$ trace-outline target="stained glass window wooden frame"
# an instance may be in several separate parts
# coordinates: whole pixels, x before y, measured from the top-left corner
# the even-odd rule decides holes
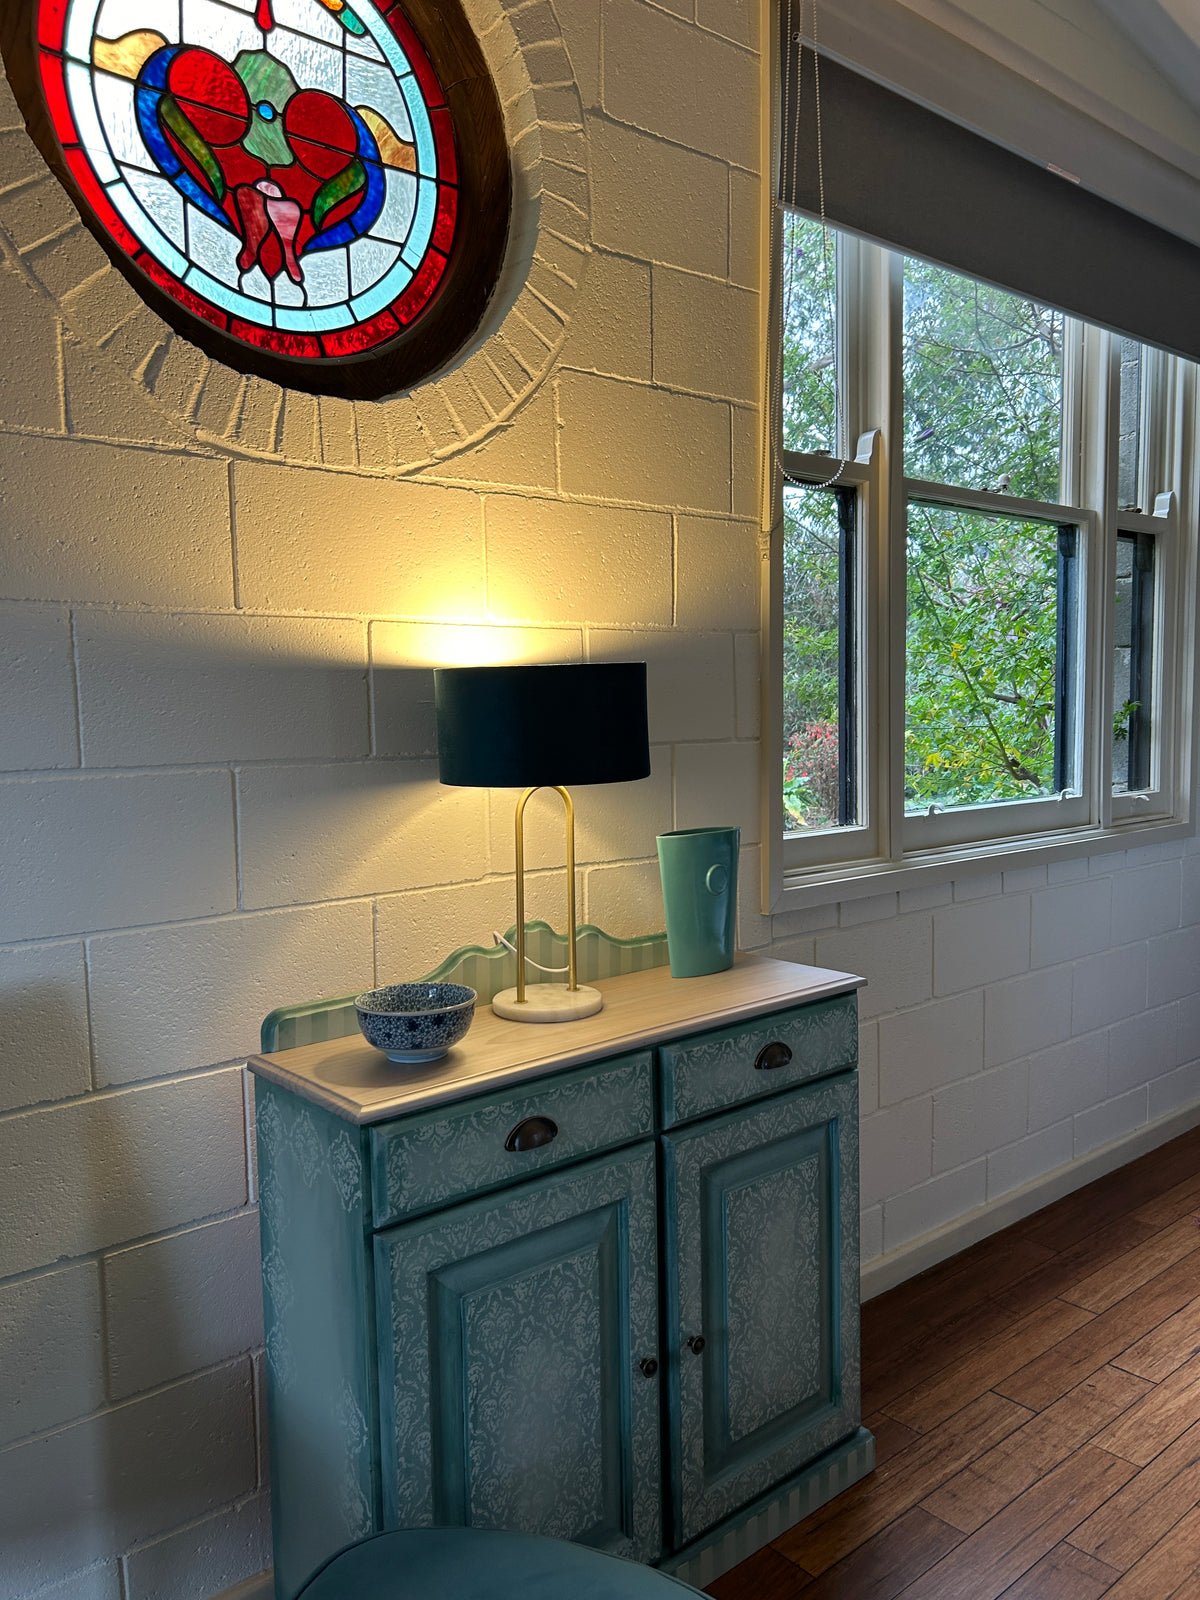
[[[31,135],[111,259],[164,320],[218,361],[295,388],[362,399],[402,392],[446,366],[477,330],[499,276],[509,226],[511,179],[499,97],[459,0],[177,0],[5,0],[0,18],[0,47]]]

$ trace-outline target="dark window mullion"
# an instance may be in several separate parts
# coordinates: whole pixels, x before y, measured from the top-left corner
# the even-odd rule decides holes
[[[1128,767],[1127,790],[1144,791],[1151,786],[1151,741],[1154,570],[1154,538],[1151,534],[1140,533],[1135,536],[1132,572],[1129,698],[1133,703],[1128,726]]]
[[[1056,793],[1073,786],[1073,758],[1076,745],[1077,711],[1075,685],[1078,635],[1077,608],[1078,566],[1078,529],[1060,526],[1058,541],[1058,580],[1055,677],[1054,784]]]
[[[856,590],[857,586],[856,553],[857,496],[852,492],[841,492],[838,497],[839,551],[839,825],[848,826],[857,823],[857,724],[858,700],[857,685]]]

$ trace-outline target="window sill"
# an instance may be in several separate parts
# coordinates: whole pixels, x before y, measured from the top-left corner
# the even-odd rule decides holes
[[[1166,819],[1151,821],[1131,821],[1105,829],[1092,827],[1000,845],[992,841],[911,852],[900,860],[878,860],[784,870],[781,889],[764,881],[764,905],[769,913],[793,911],[900,890],[932,886],[987,872],[1010,871],[1109,852],[1169,843],[1193,836],[1194,826],[1187,820]]]

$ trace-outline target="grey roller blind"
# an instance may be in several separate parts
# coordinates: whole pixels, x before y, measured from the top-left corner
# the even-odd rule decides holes
[[[823,56],[820,66],[826,212],[828,220],[889,245],[1009,288],[1080,317],[1200,361],[1200,248]],[[793,42],[782,119],[782,193],[785,201],[811,213],[819,210],[812,57],[806,49],[802,90],[797,93],[799,67]]]

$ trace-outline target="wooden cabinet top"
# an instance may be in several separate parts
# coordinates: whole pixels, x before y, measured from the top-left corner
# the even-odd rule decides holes
[[[439,1061],[423,1066],[393,1064],[358,1035],[249,1058],[251,1070],[353,1123],[368,1124],[695,1032],[719,1028],[781,1009],[857,989],[866,981],[854,975],[752,955],[739,955],[729,970],[697,978],[673,979],[667,966],[596,982],[606,1001],[601,1011],[579,1021],[554,1024],[514,1023],[495,1016],[488,1005],[480,1005],[467,1038]]]

